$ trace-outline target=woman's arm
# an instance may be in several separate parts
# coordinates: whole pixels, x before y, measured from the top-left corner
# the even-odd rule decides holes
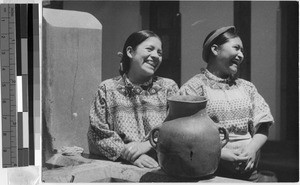
[[[253,130],[252,129],[253,133],[252,141],[243,149],[242,154],[242,155],[247,156],[250,158],[245,169],[246,170],[252,169],[254,167],[257,155],[257,153],[267,140],[269,132],[269,128],[273,123],[274,125],[274,119],[271,113],[270,109],[268,105],[264,99],[258,92],[255,86],[250,82],[246,82],[242,84],[244,84],[246,89],[249,94],[252,104],[252,108],[251,112],[252,112]]]
[[[253,136],[252,140],[248,146],[249,147],[251,147],[254,151],[258,151],[265,143],[267,140],[269,132],[269,127],[270,123],[261,123],[255,134]]]
[[[90,125],[88,133],[88,137],[89,145],[91,151],[96,154],[100,154],[104,156],[113,161],[119,158],[124,147],[124,143],[121,138],[115,131],[111,130],[110,125],[107,120],[108,109],[107,106],[107,100],[105,94],[105,86],[101,86],[98,90],[90,109]]]
[[[252,169],[254,166],[256,160],[257,154],[257,153],[267,140],[269,131],[269,125],[272,123],[264,122],[266,123],[261,123],[258,128],[252,139],[252,140],[242,151],[241,156],[245,156],[249,157],[248,163],[247,164],[245,168],[246,171]]]
[[[147,141],[141,142],[131,142],[127,144],[125,144],[125,146],[122,152],[121,157],[126,160],[132,162],[134,161],[143,154],[145,154],[149,151],[150,151],[152,147],[148,139]]]

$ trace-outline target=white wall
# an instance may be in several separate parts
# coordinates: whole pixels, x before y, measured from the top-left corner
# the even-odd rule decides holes
[[[280,74],[278,69],[280,66],[280,17],[278,17],[279,7],[279,2],[273,1],[264,1],[266,2],[252,1],[251,14],[252,14],[251,21],[251,80],[255,85],[262,96],[263,96],[270,107],[272,115],[274,115],[275,123],[272,128],[271,126],[269,138],[271,140],[279,140],[280,136],[279,127],[280,129],[280,85]]]
[[[117,55],[117,51],[122,51],[125,41],[130,34],[135,31],[140,30],[142,26],[141,22],[140,9],[140,5],[139,1],[117,1],[119,2],[111,1],[86,1],[88,2],[80,1],[79,2],[73,1],[69,2],[64,0],[64,9],[76,10],[81,11],[88,12],[95,16],[101,23],[103,27],[103,32],[102,39],[103,37],[102,54],[102,80],[103,80],[119,75],[119,67],[120,59]]]
[[[233,14],[234,10],[232,1],[180,1],[180,10],[182,17],[181,24],[182,22],[182,36],[181,40],[182,44],[181,51],[182,68],[181,73],[181,83],[184,83],[193,76],[198,73],[200,68],[206,67],[206,63],[202,59],[202,45],[205,38],[207,34],[213,30],[223,26],[233,25]]]

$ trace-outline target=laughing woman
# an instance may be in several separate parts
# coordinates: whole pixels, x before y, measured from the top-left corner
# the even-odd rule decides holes
[[[185,94],[207,96],[208,100],[207,107],[207,113],[215,122],[228,130],[229,134],[229,141],[221,151],[221,159],[219,167],[216,175],[253,181],[257,181],[258,177],[256,166],[257,168],[259,150],[267,140],[269,126],[274,123],[269,107],[261,95],[257,91],[254,85],[250,82],[236,77],[239,66],[244,59],[242,42],[236,31],[235,27],[230,26],[228,27],[223,27],[211,32],[206,38],[204,42],[202,56],[207,65],[207,69],[202,69],[201,73],[196,75],[181,87],[180,93]]]
[[[177,93],[178,87],[176,83],[170,79],[155,76],[154,73],[159,67],[162,61],[162,42],[158,35],[148,30],[142,30],[131,34],[127,39],[124,45],[122,58],[120,64],[120,76],[103,81],[99,86],[90,110],[90,125],[88,133],[88,138],[90,153],[106,157],[111,160],[124,159],[139,167],[153,168],[158,166],[158,162],[154,159],[156,155],[151,155],[153,151],[148,139],[148,135],[151,129],[163,122],[167,114],[167,98]]]

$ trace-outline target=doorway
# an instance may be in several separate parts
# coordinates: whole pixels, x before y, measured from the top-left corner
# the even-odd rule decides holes
[[[157,71],[155,75],[172,79],[180,86],[181,84],[181,16],[179,10],[179,1],[141,1],[141,8],[143,24],[143,29],[149,29],[153,31],[161,37],[163,44],[163,61],[159,69]]]

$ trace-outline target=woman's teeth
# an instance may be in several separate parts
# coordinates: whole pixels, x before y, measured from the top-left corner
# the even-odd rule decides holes
[[[157,66],[152,62],[147,62],[148,65],[150,65],[155,68]]]

